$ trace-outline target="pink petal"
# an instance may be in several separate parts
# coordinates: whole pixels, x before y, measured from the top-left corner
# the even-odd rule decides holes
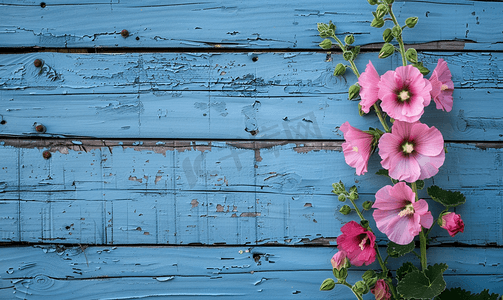
[[[401,210],[402,209],[388,210],[384,210],[376,209],[373,213],[373,218],[375,219],[377,228],[382,232],[386,234],[387,234],[393,230],[393,227],[389,225],[397,222],[399,218],[398,214]]]
[[[390,221],[389,227],[393,229],[386,234],[390,240],[398,244],[403,245],[409,244],[414,238],[417,234],[417,227],[421,228],[419,224],[415,224],[413,217],[406,216],[404,217],[399,217],[391,222]]]
[[[412,136],[415,144],[413,149],[421,154],[429,156],[435,156],[439,154],[444,148],[444,140],[442,135],[440,131],[434,127],[429,128],[426,124],[417,123],[412,126],[411,131],[411,138]]]
[[[389,170],[389,176],[395,179],[402,181],[413,182],[417,181],[421,173],[420,167],[417,161],[412,156],[406,157],[400,152],[394,156],[390,159],[390,163],[391,167]]]
[[[418,179],[422,180],[432,177],[438,173],[438,169],[443,165],[445,158],[445,152],[443,149],[440,154],[436,156],[425,156],[421,154],[417,153],[414,157],[418,164],[420,168],[420,175]]]
[[[425,200],[421,199],[420,200],[413,203],[413,207],[415,212],[416,213],[420,215],[421,215],[425,214],[428,210],[428,204]]]
[[[375,208],[385,210],[394,210],[396,209],[401,210],[406,204],[402,197],[398,197],[394,191],[395,187],[388,185],[382,188],[376,192],[375,196],[376,200],[372,207]]]
[[[378,74],[370,60],[364,72],[359,76],[358,82],[361,88],[360,93],[361,98],[360,105],[362,106],[362,110],[366,113],[369,113],[370,108],[378,99],[379,86],[378,86],[380,79]]]
[[[420,223],[422,227],[430,229],[433,223],[433,218],[431,212],[430,213],[429,211],[424,214],[420,216]]]

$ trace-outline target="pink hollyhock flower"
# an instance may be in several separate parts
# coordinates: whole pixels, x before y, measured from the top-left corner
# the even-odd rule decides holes
[[[430,104],[431,98],[430,92],[432,87],[429,81],[425,79],[418,69],[410,65],[398,67],[395,71],[391,70],[382,75],[378,85],[379,87],[378,97],[382,100],[381,107],[392,119],[408,122],[415,122],[419,120],[424,111],[424,107]]]
[[[376,283],[375,287],[371,289],[371,293],[375,295],[375,299],[378,300],[389,300],[391,297],[389,287],[383,279],[379,279]]]
[[[348,263],[349,263],[346,252],[341,250],[342,251],[338,251],[333,257],[332,256],[331,263],[334,269],[340,270],[344,267],[347,267]]]
[[[369,114],[370,109],[379,98],[378,97],[379,86],[378,85],[380,78],[371,61],[369,61],[364,72],[359,76],[358,83],[361,87],[360,91],[360,95],[361,99],[360,104],[362,107],[362,111]]]
[[[405,182],[400,182],[393,186],[388,185],[380,189],[375,195],[376,200],[372,207],[377,209],[373,213],[377,228],[382,232],[386,234],[391,241],[397,244],[404,245],[409,244],[413,240],[415,236],[419,234],[423,227],[430,228],[433,222],[433,218],[431,214],[428,210],[428,203],[424,200],[415,201],[415,194],[409,186]]]
[[[432,74],[429,80],[432,86],[431,95],[433,99],[436,104],[436,108],[449,112],[452,110],[453,102],[453,96],[452,96],[454,87],[453,82],[451,79],[452,76],[447,64],[443,59],[439,59],[437,65]]]
[[[371,232],[361,226],[361,225],[354,221],[350,221],[341,228],[342,235],[338,236],[337,239],[338,249],[346,252],[348,258],[351,264],[356,266],[369,265],[375,261],[376,252],[374,247],[375,245],[375,235]]]
[[[343,151],[346,163],[350,166],[356,169],[356,174],[361,175],[367,172],[367,168],[368,162],[372,149],[373,135],[365,132],[349,125],[349,122],[345,122],[345,123],[341,125],[340,130],[343,132],[346,142],[342,144]]]
[[[445,159],[444,142],[441,132],[437,129],[418,122],[414,123],[395,121],[392,127],[392,132],[384,134],[379,141],[379,154],[382,159],[381,163],[383,167],[389,171],[389,176],[397,180],[401,180],[409,182],[414,182],[420,179],[430,178],[438,173],[438,168],[443,165]]]
[[[439,222],[441,227],[447,230],[450,236],[453,237],[459,232],[464,232],[464,223],[461,218],[460,215],[456,214],[453,212],[448,212],[450,213],[443,214],[440,221]]]

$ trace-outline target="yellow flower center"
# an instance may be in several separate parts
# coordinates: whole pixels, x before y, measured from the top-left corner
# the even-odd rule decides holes
[[[360,249],[363,251],[366,245],[366,241],[368,240],[368,236],[365,236],[362,240],[360,244],[359,245]]]
[[[444,84],[442,84],[441,89],[443,91],[447,90],[448,88],[448,86]]]
[[[402,217],[410,215],[415,213],[413,212],[415,212],[412,204],[408,204],[399,214],[398,213],[399,217]]]
[[[359,147],[355,146],[351,149],[355,152],[358,152],[358,148]]]
[[[410,95],[408,91],[406,90],[402,90],[399,94],[398,96],[399,98],[402,102],[407,101],[410,97]]]
[[[402,151],[407,154],[411,154],[414,150],[414,145],[410,143],[406,142],[407,143],[402,144]]]

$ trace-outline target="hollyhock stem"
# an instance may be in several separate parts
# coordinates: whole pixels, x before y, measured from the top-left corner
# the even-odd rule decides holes
[[[373,106],[380,121],[382,125],[386,132],[391,132],[391,131],[382,115],[382,112],[377,104],[374,104]]]
[[[359,300],[363,300],[362,296],[357,293],[354,290],[353,292],[352,286],[345,281],[344,280],[341,284],[345,285],[346,286],[352,290],[352,291]]]
[[[426,240],[426,236],[422,228],[419,234],[420,238],[420,252],[421,256],[420,259],[422,270],[425,271],[427,267],[426,247],[427,242]],[[411,187],[414,193],[415,193],[415,197],[416,201],[418,201],[418,197],[417,188],[416,182],[411,182]],[[430,228],[434,226],[432,224],[432,226]]]
[[[396,38],[397,42],[399,43],[403,66],[407,66],[407,62],[405,56],[405,50],[403,41],[402,36],[402,34],[400,34],[400,36]],[[392,10],[392,6],[390,3],[389,8],[389,13],[392,19],[392,20],[396,26],[400,26]]]

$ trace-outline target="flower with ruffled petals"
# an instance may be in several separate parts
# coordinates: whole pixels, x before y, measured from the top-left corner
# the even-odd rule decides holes
[[[358,79],[358,83],[361,87],[360,91],[360,95],[361,99],[360,104],[364,113],[369,113],[370,109],[379,98],[378,97],[379,85],[380,77],[370,60],[366,67],[365,72],[362,73]]]
[[[342,251],[338,251],[333,257],[332,256],[331,263],[334,269],[340,270],[344,267],[347,267],[349,262],[347,255],[345,251],[341,250]]]
[[[374,287],[374,288],[371,289],[371,293],[375,295],[375,299],[378,300],[389,300],[391,297],[389,287],[383,279],[379,279],[376,283]]]
[[[461,218],[459,214],[455,214],[454,212],[450,212],[442,215],[440,221],[439,219],[440,227],[446,229],[451,237],[453,237],[459,232],[464,232],[464,223]]]
[[[369,265],[375,261],[376,252],[374,247],[375,245],[375,235],[371,232],[361,226],[361,225],[354,221],[350,221],[344,225],[341,229],[342,234],[337,237],[337,247],[338,249],[346,252],[351,264],[356,266]]]
[[[423,227],[430,228],[433,222],[433,218],[431,214],[428,210],[428,205],[426,201],[422,199],[415,201],[415,194],[409,186],[405,182],[400,182],[393,186],[387,185],[380,189],[375,195],[376,201],[372,207],[377,209],[373,213],[377,228],[386,235],[393,242],[397,244],[404,245],[409,244],[421,231]]]
[[[439,59],[437,65],[432,74],[429,80],[432,86],[431,95],[436,105],[436,108],[449,112],[452,110],[453,102],[453,93],[454,85],[452,80],[452,76],[447,64],[443,59]]]
[[[368,162],[372,149],[373,135],[365,132],[349,125],[349,122],[345,122],[345,123],[341,125],[340,129],[343,133],[346,141],[342,145],[344,155],[346,163],[350,166],[356,169],[356,174],[361,175],[367,172],[367,168]]]
[[[424,107],[430,104],[431,98],[430,92],[432,87],[429,81],[425,79],[418,69],[410,65],[398,67],[395,71],[391,70],[382,75],[378,85],[379,87],[378,97],[382,101],[381,106],[384,112],[396,120],[408,122],[414,122],[418,121],[424,112]]]
[[[443,165],[445,159],[444,140],[441,132],[437,129],[418,122],[414,123],[395,121],[392,127],[392,132],[384,134],[379,141],[379,154],[382,159],[381,163],[383,167],[389,171],[389,176],[397,180],[411,182],[432,177],[438,173],[438,168]]]

